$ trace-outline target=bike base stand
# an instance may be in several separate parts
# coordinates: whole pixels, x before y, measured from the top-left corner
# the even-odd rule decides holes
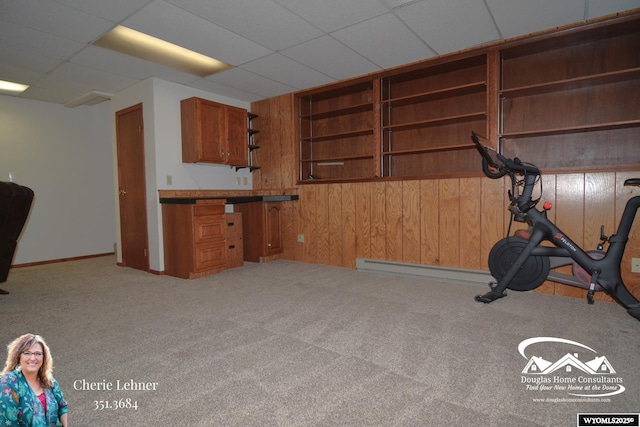
[[[483,295],[478,295],[475,297],[475,301],[480,302],[487,304],[504,297],[507,296],[506,292],[499,292],[495,291],[496,284],[497,283],[493,282],[489,284],[491,291]]]

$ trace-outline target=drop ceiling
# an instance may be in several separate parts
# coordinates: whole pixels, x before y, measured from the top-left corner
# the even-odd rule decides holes
[[[640,0],[298,0],[0,0],[0,79],[31,85],[19,97],[64,104],[92,91],[116,93],[150,77],[154,77],[243,101],[250,102],[381,70],[486,43],[640,7]],[[215,58],[232,65],[230,69],[203,78],[97,47],[92,44],[108,31],[120,24]]]

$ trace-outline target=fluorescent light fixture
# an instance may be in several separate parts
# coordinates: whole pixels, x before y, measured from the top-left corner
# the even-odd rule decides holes
[[[82,105],[92,106],[105,101],[109,100],[113,95],[109,93],[97,91],[90,91],[64,104],[65,107],[73,108]]]
[[[26,90],[30,86],[22,84],[6,81],[0,80],[0,93],[3,93],[11,95],[16,95]]]
[[[137,31],[123,26],[117,26],[98,40],[94,44],[101,47],[183,71],[203,77],[207,76],[232,66],[223,62]]]

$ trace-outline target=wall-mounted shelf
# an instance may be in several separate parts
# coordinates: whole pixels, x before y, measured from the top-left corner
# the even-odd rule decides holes
[[[252,121],[258,117],[259,115],[249,112],[247,114],[247,122],[248,144],[248,163],[247,167],[252,171],[260,169],[260,166],[254,164],[253,159],[253,152],[261,147],[254,143],[254,136],[259,133],[259,130],[252,128]],[[245,167],[236,167],[236,171],[240,169]]]

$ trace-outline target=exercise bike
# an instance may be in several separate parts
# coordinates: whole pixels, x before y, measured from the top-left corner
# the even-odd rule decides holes
[[[621,262],[635,216],[640,204],[640,196],[633,197],[627,201],[616,235],[605,236],[603,225],[600,230],[601,240],[596,250],[585,251],[560,230],[547,216],[547,212],[551,207],[551,203],[545,202],[542,210],[535,208],[540,199],[532,199],[534,188],[540,181],[541,171],[534,165],[522,162],[519,158],[508,158],[480,142],[480,137],[473,131],[471,137],[482,157],[482,170],[487,177],[497,179],[509,175],[513,188],[509,191],[511,219],[529,224],[529,230],[520,230],[513,236],[508,236],[498,241],[490,251],[488,262],[490,272],[497,281],[489,283],[490,291],[474,298],[479,302],[489,303],[506,296],[506,289],[526,291],[535,289],[548,279],[554,281],[586,289],[588,303],[593,305],[595,292],[605,291],[627,310],[630,315],[640,321],[640,301],[626,288],[621,276]],[[550,271],[555,268],[573,264],[573,275]],[[625,180],[624,185],[640,186],[640,177]],[[553,246],[540,246],[542,240],[551,242]],[[604,243],[608,243],[608,250],[604,251]]]

